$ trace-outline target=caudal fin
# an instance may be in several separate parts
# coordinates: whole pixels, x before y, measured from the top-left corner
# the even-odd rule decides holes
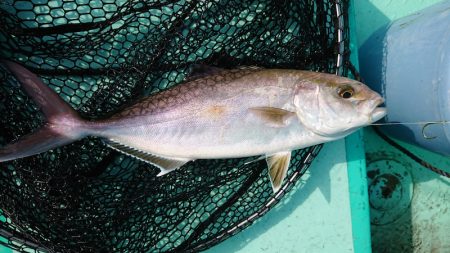
[[[0,149],[0,162],[2,162],[30,156],[44,152],[56,147],[71,143],[71,142],[75,141],[52,130],[51,126],[45,126],[33,133],[20,138],[17,142],[11,143]]]
[[[19,82],[25,91],[33,100],[45,115],[47,122],[42,128],[31,134],[24,136],[16,142],[12,143],[0,148],[0,162],[12,160],[41,153],[60,146],[67,144],[87,136],[87,123],[79,117],[75,110],[68,104],[56,93],[42,82],[40,78],[19,64],[10,61],[0,60],[0,63],[7,67]]]

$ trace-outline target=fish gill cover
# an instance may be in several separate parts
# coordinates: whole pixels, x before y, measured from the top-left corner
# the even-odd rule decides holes
[[[245,65],[284,68],[306,69],[345,75],[348,55],[347,16],[348,0],[303,0],[283,1],[263,0],[205,1],[79,0],[73,1],[51,0],[1,0],[0,5],[0,57],[19,62],[38,75],[65,100],[85,117],[93,119],[106,117],[141,96],[158,92],[183,82],[191,73],[193,64],[203,64],[229,68]],[[34,156],[0,164],[0,237],[0,243],[19,251],[58,252],[194,252],[206,249],[242,230],[273,207],[304,173],[320,149],[320,145],[295,151],[284,188],[274,197],[268,178],[265,161],[245,164],[253,159],[202,160],[189,163],[173,173],[156,178],[159,169],[121,154],[109,148],[97,138],[86,138],[81,141]],[[43,117],[30,98],[25,95],[17,81],[7,69],[0,66],[0,144],[4,145],[38,128],[43,122]]]

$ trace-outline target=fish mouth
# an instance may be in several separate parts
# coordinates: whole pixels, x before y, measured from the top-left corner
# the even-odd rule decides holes
[[[384,101],[381,97],[380,99],[378,99],[376,103],[376,107],[372,112],[370,116],[370,123],[376,122],[377,121],[381,119],[387,115],[387,109],[384,107],[378,107],[385,102]]]
[[[382,107],[378,107],[373,110],[373,111],[370,118],[371,118],[371,123],[375,122],[381,119],[386,116],[387,112],[386,108]]]

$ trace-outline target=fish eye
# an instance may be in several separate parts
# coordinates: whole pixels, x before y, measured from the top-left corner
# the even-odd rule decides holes
[[[342,98],[346,99],[351,98],[354,94],[354,89],[350,86],[344,86],[346,87],[339,88],[338,91],[338,95]]]

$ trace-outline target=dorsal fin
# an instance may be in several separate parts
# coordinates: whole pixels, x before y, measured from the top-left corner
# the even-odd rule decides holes
[[[157,167],[161,170],[158,176],[161,176],[170,172],[180,167],[186,163],[190,161],[190,159],[184,158],[180,158],[166,157],[153,154],[145,152],[109,139],[104,141],[108,146],[120,152],[138,159],[151,164]]]
[[[225,69],[217,67],[205,65],[206,64],[196,64],[192,65],[192,70],[190,74],[187,78],[186,81],[193,81],[197,79],[202,78],[213,75],[217,74],[227,69]]]
[[[238,69],[245,70],[256,70],[263,69],[263,67],[253,66],[255,65],[252,65],[248,66],[241,66],[237,67]]]
[[[214,75],[221,73],[225,71],[230,71],[230,69],[221,68],[213,66],[211,66],[203,64],[195,64],[193,65],[192,66],[192,70],[190,74],[186,79],[186,81],[193,81],[202,78]],[[241,70],[255,70],[262,69],[261,67],[253,66],[239,66],[234,69]]]

